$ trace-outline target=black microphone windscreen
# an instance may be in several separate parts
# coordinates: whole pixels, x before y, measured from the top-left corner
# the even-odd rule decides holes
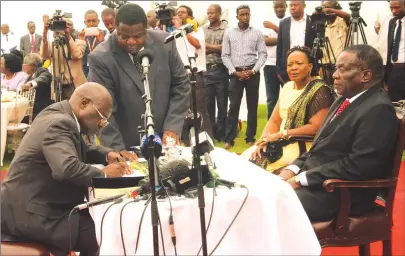
[[[154,58],[155,53],[154,49],[148,49],[146,48],[142,50],[137,54],[137,57],[141,63],[143,57],[148,57],[149,59],[149,63],[153,63],[152,62]]]

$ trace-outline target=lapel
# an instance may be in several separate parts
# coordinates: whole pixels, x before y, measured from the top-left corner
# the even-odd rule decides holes
[[[387,59],[387,63],[391,63],[391,61],[392,49],[394,36],[395,24],[397,20],[394,16],[389,22],[388,39],[388,44]]]
[[[131,79],[142,95],[145,93],[144,88],[143,82],[141,76],[136,69],[134,64],[131,59],[128,53],[127,53],[118,46],[116,42],[116,32],[114,32],[108,40],[110,41],[111,48],[118,63]],[[147,50],[153,48],[154,40],[150,37],[148,32],[148,36],[145,42],[144,46]],[[157,65],[151,65],[151,69],[150,69],[148,78],[156,76]],[[151,95],[153,99],[154,85],[154,79],[150,79],[149,83]]]
[[[40,35],[36,34],[35,35],[35,45],[38,47],[40,47],[41,40],[40,39]]]
[[[334,115],[341,104],[345,99],[343,97],[339,97],[332,106],[323,125],[319,131],[312,147],[318,142],[324,138],[328,136],[341,124],[343,120],[350,116],[350,114],[368,98],[381,90],[381,85],[374,85],[361,95],[352,103],[339,115],[332,120],[331,120]]]
[[[292,17],[288,17],[286,21],[286,30],[285,28],[286,33],[285,34],[286,38],[285,42],[284,49],[290,49],[290,35],[291,25],[291,21]]]
[[[76,135],[76,139],[78,143],[76,143],[76,148],[78,152],[78,156],[79,156],[81,161],[84,162],[85,162],[86,150],[86,146],[78,129],[75,129],[74,134]],[[76,120],[73,114],[72,108],[67,100],[60,102],[63,112],[67,113],[74,121],[76,125]]]
[[[311,20],[310,16],[306,14],[306,26],[305,37],[304,42],[305,40],[305,45],[310,48],[314,47],[313,46],[313,39],[312,41],[313,35],[313,31],[311,25]]]

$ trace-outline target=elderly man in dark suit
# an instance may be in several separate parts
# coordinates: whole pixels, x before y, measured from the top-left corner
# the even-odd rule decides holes
[[[56,103],[50,106],[40,113],[24,137],[15,155],[5,179],[1,185],[1,224],[2,241],[28,241],[37,242],[49,247],[52,254],[56,256],[68,254],[70,250],[81,251],[80,255],[97,255],[98,245],[96,238],[94,223],[88,210],[68,214],[75,206],[82,203],[94,177],[120,177],[131,172],[118,153],[114,152],[110,149],[86,145],[82,139],[81,133],[95,133],[102,127],[108,124],[107,118],[111,115],[112,107],[112,100],[108,92],[103,86],[93,83],[87,83],[80,86],[73,94],[70,100]],[[110,164],[101,170],[86,163]]]
[[[20,42],[20,50],[24,52],[24,56],[31,53],[37,53],[40,51],[40,47],[42,39],[41,35],[35,33],[35,31],[36,27],[34,22],[30,21],[27,23],[27,27],[29,31],[29,34],[27,34],[21,37]]]
[[[53,103],[51,99],[51,92],[52,76],[50,72],[46,69],[42,67],[43,61],[39,54],[35,53],[32,53],[25,56],[23,64],[23,70],[28,76],[25,82],[25,84],[21,85],[21,89],[27,89],[31,87],[35,88],[36,92],[34,101],[33,112],[33,119],[46,107]]]
[[[147,18],[142,8],[135,4],[126,4],[119,9],[116,15],[116,30],[109,39],[100,44],[89,56],[90,69],[88,77],[88,81],[97,82],[104,85],[113,97],[113,113],[110,121],[110,125],[101,131],[100,141],[102,145],[110,147],[120,151],[122,155],[129,159],[133,157],[127,150],[132,146],[140,145],[140,140],[137,126],[144,126],[140,116],[145,113],[145,104],[142,98],[145,92],[140,72],[140,64],[136,56],[142,48],[154,50],[155,56],[150,68],[148,77],[152,102],[152,110],[154,117],[155,128],[158,133],[163,134],[163,144],[168,135],[179,142],[179,137],[190,102],[190,86],[189,79],[177,50],[175,43],[171,42],[167,44],[163,42],[168,33],[159,31],[147,30]]]
[[[329,220],[336,216],[339,205],[339,192],[327,193],[322,186],[323,182],[328,179],[339,179],[352,181],[384,178],[391,171],[399,126],[394,108],[387,94],[381,87],[384,75],[383,61],[377,50],[367,45],[356,45],[347,48],[340,54],[336,63],[336,70],[333,76],[335,89],[340,96],[331,107],[325,120],[318,132],[310,150],[295,161],[279,175],[294,187],[299,198],[310,219],[314,221],[320,221]],[[351,215],[362,215],[371,210],[378,191],[372,190],[360,190],[352,189],[351,194]]]
[[[279,67],[279,78],[283,85],[290,80],[286,72],[286,64],[287,54],[288,50],[295,46],[305,46],[312,49],[315,36],[315,34],[311,26],[311,20],[309,15],[305,14],[305,8],[306,6],[305,1],[290,1],[289,5],[291,17],[287,17],[280,21],[278,32],[277,43],[276,66]]]

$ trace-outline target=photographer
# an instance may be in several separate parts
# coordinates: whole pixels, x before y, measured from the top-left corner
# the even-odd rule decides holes
[[[343,51],[347,35],[348,27],[351,18],[350,14],[345,12],[337,1],[322,1],[322,10],[326,15],[326,25],[325,36],[328,37],[331,44],[333,53],[336,58],[342,50]],[[326,60],[324,56],[323,63],[328,63],[329,61],[336,62],[333,58],[330,60]]]
[[[62,91],[61,100],[69,99],[75,88],[86,82],[86,78],[84,75],[82,68],[82,59],[86,49],[86,44],[84,40],[85,36],[84,31],[78,33],[78,37],[75,41],[71,36],[72,30],[71,21],[66,23],[66,27],[65,31],[53,31],[53,42],[49,42],[47,36],[49,28],[49,20],[45,18],[44,21],[43,38],[40,49],[40,55],[44,60],[48,59],[52,60],[53,81],[54,85],[56,78],[60,78],[61,90]],[[55,86],[51,87],[53,91],[52,98],[55,100],[59,100],[55,94]],[[67,20],[64,17],[63,20]]]

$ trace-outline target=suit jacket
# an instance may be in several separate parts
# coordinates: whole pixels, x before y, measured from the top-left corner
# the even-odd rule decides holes
[[[20,50],[24,52],[24,56],[31,53],[31,36],[32,35],[28,34],[23,36],[20,38]],[[37,53],[40,51],[40,47],[42,39],[42,36],[38,34],[35,34],[35,53]]]
[[[100,131],[100,140],[102,145],[118,150],[122,150],[141,144],[137,127],[144,126],[140,116],[145,113],[145,101],[141,98],[145,91],[142,80],[128,54],[117,45],[116,31],[109,39],[100,44],[89,56],[90,69],[88,77],[88,81],[100,83],[106,87],[112,96],[113,100],[113,113],[109,125]],[[184,121],[190,102],[190,83],[174,41],[167,44],[163,43],[165,37],[170,34],[161,31],[147,30],[147,38],[144,45],[145,49],[152,49],[155,53],[154,59],[149,70],[149,85],[152,102],[152,111],[156,132],[160,134],[164,131],[172,131],[180,135]]]
[[[279,26],[279,31],[277,41],[277,53],[276,62],[278,66],[282,72],[286,70],[286,60],[287,52],[290,48],[290,35],[291,21],[292,17],[288,17],[281,20]],[[311,19],[309,15],[306,16],[306,22],[305,45],[311,49],[312,49],[315,36],[315,34],[311,26]]]
[[[82,60],[86,49],[86,45],[85,41],[78,39],[74,40],[71,38],[68,45],[69,45],[71,52],[71,57],[72,59],[68,62],[73,79],[75,87],[79,86],[87,81],[82,69]],[[52,56],[52,43],[46,41],[45,45],[43,41],[41,42],[40,55],[44,60],[49,59],[53,61],[52,65],[56,70],[52,73],[56,73],[52,75],[59,76],[59,74],[63,74],[62,84],[68,84],[68,82],[72,80],[69,73],[66,61],[62,60],[60,69],[57,64],[59,62],[59,56],[63,56],[62,51],[62,47],[57,48],[55,47],[54,51],[54,56]],[[67,56],[68,53],[68,49],[66,44],[63,48]]]
[[[25,83],[32,81],[34,81],[37,83],[33,112],[34,117],[40,112],[52,103],[51,97],[51,93],[52,75],[47,69],[40,67],[32,75],[28,76]]]
[[[94,177],[104,177],[104,173],[97,168],[84,163],[105,163],[107,153],[112,150],[86,145],[80,136],[78,125],[73,115],[70,104],[65,100],[54,104],[42,111],[34,121],[21,142],[10,166],[7,175],[1,185],[1,217],[2,233],[14,236],[24,240],[34,241],[56,246],[68,250],[69,246],[69,231],[68,214],[75,205],[82,204]],[[71,220],[72,241],[76,241],[78,234],[78,214],[73,214]]]
[[[395,111],[389,98],[380,85],[375,85],[362,94],[339,115],[332,120],[338,108],[345,99],[340,96],[333,104],[315,138],[310,150],[292,163],[301,168],[300,173],[305,171],[309,187],[320,188],[326,179],[361,180],[379,179],[391,174],[394,153],[399,127]],[[359,190],[353,189],[351,193],[352,207],[352,213],[362,213],[370,209],[376,197],[378,191],[363,189]],[[320,189],[314,189],[314,193],[327,193]]]

